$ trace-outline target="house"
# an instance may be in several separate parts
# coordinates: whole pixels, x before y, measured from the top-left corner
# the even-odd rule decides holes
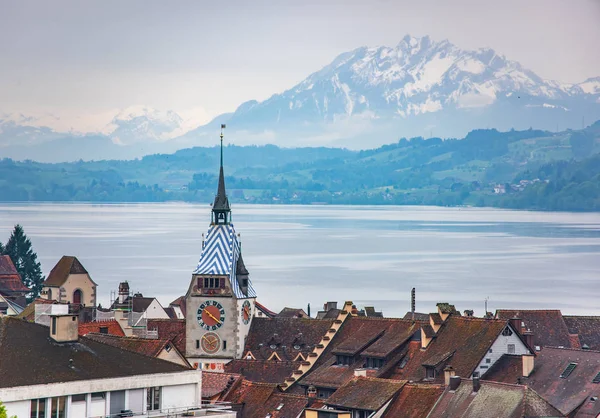
[[[337,308],[337,302],[335,301],[330,301],[325,303],[322,311],[318,311],[316,317],[316,319],[332,319],[336,318],[340,314],[341,310]]]
[[[31,291],[23,283],[21,278],[12,261],[8,255],[0,255],[0,315],[15,315],[21,312],[26,305],[25,297]]]
[[[562,316],[568,329],[572,343],[571,348],[585,348],[600,351],[600,316]]]
[[[350,411],[352,418],[367,418],[390,402],[394,396],[398,393],[407,382],[388,379],[382,379],[366,377],[354,377],[343,385],[332,394],[325,402],[327,406],[339,411]]]
[[[497,365],[484,375],[484,379],[510,383],[518,383],[526,385],[535,391],[563,414],[570,417],[597,417],[600,413],[600,351],[550,347],[545,347],[537,354],[533,363],[528,367],[514,356],[506,356]]]
[[[133,324],[133,326],[137,326],[149,319],[171,319],[160,303],[155,297],[145,297],[140,293],[136,293],[131,296],[127,296],[122,302],[118,300],[113,303],[111,310],[116,311],[131,312],[136,319]]]
[[[170,303],[168,308],[165,308],[165,310],[171,319],[185,319],[186,313],[186,301],[185,296],[181,296]]]
[[[54,315],[49,327],[9,317],[0,318],[0,396],[9,416],[30,417],[57,416],[68,418],[91,416],[115,416],[125,410],[140,416],[166,416],[167,412],[172,413],[201,407],[201,372],[180,365],[125,350],[84,337],[79,337],[77,315]],[[208,416],[233,418],[235,414],[225,411],[206,410]]]
[[[185,355],[185,343],[186,333],[185,320],[161,319],[149,319],[147,322],[147,328],[149,331],[156,332],[157,338],[172,341],[181,354]]]
[[[143,355],[168,361],[186,367],[191,368],[184,355],[180,353],[172,341],[161,339],[151,339],[121,336],[104,333],[91,333],[86,336],[93,340],[125,350],[135,352]]]
[[[260,318],[264,317],[269,318],[275,317],[277,314],[274,312],[270,310],[263,305],[258,302],[255,302],[255,306],[256,308],[254,312],[254,317],[258,317]]]
[[[430,418],[471,418],[494,417],[513,418],[562,417],[563,415],[533,390],[523,385],[515,385],[485,381],[480,381],[478,377],[468,380],[456,376],[451,378],[450,382],[428,416]]]
[[[429,413],[434,406],[444,390],[444,385],[426,384],[416,384],[408,383],[385,405],[380,409],[378,413],[381,418],[423,418],[427,417]]]
[[[557,347],[571,347],[575,342],[577,349],[579,344],[576,338],[572,338],[560,310],[508,310],[500,309],[496,311],[495,318],[505,320],[514,320],[514,325],[520,327],[519,332],[530,331],[533,333],[533,346],[542,347],[550,346]]]
[[[78,307],[83,306],[92,307],[96,307],[96,292],[97,284],[93,281],[88,272],[76,257],[72,256],[63,256],[53,268],[44,282],[41,294],[41,297],[48,300],[53,300],[62,303],[67,303]]]
[[[309,318],[309,316],[303,309],[299,308],[294,308],[284,307],[276,316],[279,318]]]

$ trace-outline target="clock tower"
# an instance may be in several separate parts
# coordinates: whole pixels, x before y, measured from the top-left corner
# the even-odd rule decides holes
[[[199,262],[192,275],[192,279],[186,295],[186,356],[189,362],[205,370],[222,371],[224,364],[233,359],[238,359],[242,357],[246,338],[254,312],[256,295],[249,278],[249,273],[244,264],[239,237],[234,228],[229,201],[226,193],[223,164],[223,130],[226,126],[221,124],[221,160],[217,193],[211,210],[211,222],[205,239],[202,243],[202,250]]]

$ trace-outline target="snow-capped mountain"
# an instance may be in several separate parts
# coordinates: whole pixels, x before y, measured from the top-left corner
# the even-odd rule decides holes
[[[490,49],[471,51],[463,50],[447,41],[436,42],[428,37],[417,38],[406,35],[395,47],[362,47],[340,55],[329,65],[314,73],[297,85],[262,102],[250,101],[243,104],[229,117],[229,125],[256,138],[263,132],[286,131],[278,142],[284,145],[295,139],[304,143],[309,142],[335,141],[344,145],[351,144],[351,138],[363,132],[368,136],[376,132],[385,136],[379,140],[371,139],[369,145],[394,141],[398,136],[428,135],[432,132],[440,136],[459,136],[476,127],[494,127],[502,129],[535,127],[555,130],[558,124],[560,128],[579,127],[583,116],[589,121],[600,118],[600,76],[575,85],[545,80],[516,62],[509,60]],[[201,134],[202,128],[194,133]],[[361,139],[359,146],[365,144]]]
[[[181,130],[183,119],[176,113],[172,111],[160,111],[156,109],[144,106],[133,106],[122,110],[113,118],[111,122],[103,131],[116,143],[121,144],[130,144],[143,141],[162,141],[167,140],[182,134]]]

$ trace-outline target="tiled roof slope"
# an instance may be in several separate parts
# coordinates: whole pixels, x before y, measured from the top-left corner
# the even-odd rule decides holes
[[[282,361],[295,361],[299,353],[302,353],[305,359],[331,327],[333,320],[321,320],[298,318],[286,318],[276,317],[274,318],[254,318],[246,340],[244,354],[251,350],[256,360],[268,360],[275,351]]]
[[[157,330],[159,339],[169,340],[173,342],[176,347],[181,354],[185,355],[186,345],[186,334],[185,319],[147,319],[147,330]]]
[[[276,388],[276,384],[258,383],[244,380],[226,395],[224,401],[242,405],[240,417],[247,418],[264,418],[265,415],[260,416],[260,407],[266,404],[269,398]]]
[[[442,385],[422,384],[405,384],[399,394],[396,395],[392,402],[387,408],[381,418],[425,418],[438,400],[444,389]]]
[[[470,377],[472,373],[493,343],[506,325],[507,321],[464,317],[451,315],[444,323],[438,331],[436,337],[425,350],[413,350],[409,353],[411,357],[404,369],[397,369],[393,377],[416,381],[422,381],[425,377],[425,371],[423,364],[434,365],[444,361],[452,366],[458,376]],[[443,379],[443,373],[439,373],[439,379]],[[443,364],[439,364],[440,372],[443,368]]]
[[[14,293],[21,293],[31,291],[23,283],[20,276],[10,258],[8,255],[0,255],[0,293],[9,296]]]
[[[91,333],[86,336],[93,340],[125,350],[138,353],[150,357],[157,357],[170,342],[169,340],[137,338],[133,337],[118,336],[106,334]]]
[[[581,350],[546,347],[536,354],[534,372],[527,378],[522,379],[523,383],[528,385],[564,414],[569,414],[592,396],[600,397],[600,383],[592,383],[593,379],[600,373],[600,352],[589,350]],[[559,377],[571,362],[578,363],[568,377],[564,378]],[[596,402],[595,412],[596,416],[600,413],[600,402]]]
[[[596,350],[600,350],[600,316],[562,316],[570,333],[578,335],[578,339],[581,347],[585,344],[589,349]]]
[[[91,333],[97,333],[101,335],[107,335],[105,334],[100,334],[100,328],[107,328],[108,334],[118,336],[125,336],[125,335],[119,323],[115,320],[110,320],[108,321],[100,321],[84,323],[79,323],[79,327],[78,332],[80,336],[85,336]]]
[[[496,316],[498,319],[509,320],[516,317],[520,319],[524,324],[526,329],[530,329],[533,333],[534,341],[534,345],[545,347],[548,346],[555,346],[571,347],[571,343],[569,337],[569,331],[566,325],[560,310],[496,310]]]
[[[272,317],[276,316],[276,313],[270,310],[260,303],[256,301],[255,303],[256,309],[257,309],[262,312],[265,316],[272,318]]]
[[[179,306],[181,310],[184,317],[186,316],[186,301],[185,296],[180,296],[169,304],[169,306]]]
[[[514,384],[521,383],[521,379],[523,375],[523,365],[522,356],[518,355],[513,355],[505,354],[498,360],[483,374],[482,379],[491,381]]]
[[[377,411],[387,403],[406,383],[406,381],[401,381],[364,377],[355,377],[342,386],[327,399],[326,404],[330,406],[352,409],[358,409],[372,411]]]
[[[433,418],[510,418],[559,417],[564,416],[532,390],[524,386],[482,381],[480,389],[474,394],[471,380],[463,379],[460,385],[456,391],[445,390],[428,417]]]
[[[304,310],[300,308],[294,308],[284,307],[277,315],[278,318],[304,318],[308,317],[308,316]]]
[[[57,344],[49,338],[49,328],[44,326],[9,317],[0,318],[0,377],[0,388],[83,380],[122,377],[145,374],[177,372],[187,370],[184,367],[165,361],[122,350],[81,336],[78,342]]]
[[[225,365],[225,371],[229,373],[234,373],[243,375],[248,381],[273,384],[282,383],[299,367],[300,362],[259,360],[233,360]]]
[[[425,313],[421,313],[415,312],[414,315],[414,320],[418,321],[422,321],[429,322],[429,314]],[[412,320],[413,316],[412,312],[408,312],[404,315],[403,319],[408,320]]]
[[[62,286],[70,274],[87,274],[87,271],[75,256],[63,256],[53,268],[43,284],[45,286],[49,286],[58,287]]]
[[[252,414],[257,418],[263,418],[267,417],[272,418],[294,418],[299,417],[302,412],[309,402],[306,396],[294,395],[281,393],[274,391],[267,401]]]
[[[242,380],[242,376],[238,374],[217,372],[210,372],[202,371],[202,389],[201,393],[203,398],[212,398],[219,394],[226,395],[226,392],[233,388],[236,383]]]

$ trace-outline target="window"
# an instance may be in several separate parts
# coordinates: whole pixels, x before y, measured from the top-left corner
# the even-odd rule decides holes
[[[477,370],[475,373],[474,371],[472,377],[475,378],[481,377],[480,376],[480,374]]]
[[[515,344],[508,344],[507,346],[507,350],[508,354],[515,354]]]
[[[301,346],[297,344],[295,344],[294,346],[293,344],[293,349],[296,350],[300,350],[301,348]]]
[[[408,356],[405,356],[402,360],[400,364],[399,363],[399,368],[402,369],[405,367],[408,361]]]
[[[275,350],[277,347],[277,345],[275,344],[271,344],[270,347],[270,349]]]
[[[165,350],[168,352],[170,352],[172,348],[170,344],[168,344],[165,346]]]
[[[108,327],[100,327],[99,329],[99,333],[103,334],[107,334],[109,333],[108,331]]]
[[[491,364],[491,359],[490,358],[486,358],[485,361],[485,363],[489,364],[490,362]]]
[[[592,383],[600,383],[600,371],[594,378],[592,381]]]
[[[31,413],[30,417],[33,418],[45,418],[46,400],[47,399],[32,399],[31,402]]]
[[[488,369],[489,366],[485,365],[481,365],[480,368],[481,369]]]
[[[92,393],[91,396],[92,401],[97,400],[105,399],[105,392],[94,392],[96,393]]]
[[[227,348],[227,341],[225,340],[223,340],[223,350],[224,352]]]
[[[72,395],[72,403],[77,402],[85,402],[86,400],[86,394],[78,394],[76,395]]]
[[[336,358],[336,364],[339,365],[348,365],[352,363],[352,357],[344,355],[337,355]]]
[[[219,288],[220,286],[220,278],[216,278],[210,277],[212,278],[205,278],[204,281],[204,288]]]
[[[355,410],[352,416],[354,417],[352,418],[368,418],[371,414],[371,412],[367,411]]]
[[[372,358],[368,357],[366,363],[366,367],[369,368],[377,369],[382,367],[384,363],[384,359]]]
[[[507,326],[507,328],[506,326],[502,332],[502,335],[505,336],[512,336],[513,334],[512,330]]]
[[[488,353],[492,353],[493,351],[491,347],[488,351]]]
[[[54,335],[56,334],[57,321],[56,317],[52,317],[51,326],[52,324],[52,328],[51,332],[53,336]]]
[[[242,278],[242,287],[248,287],[248,279],[244,278],[243,280]]]
[[[53,418],[65,418],[66,416],[66,396],[61,396],[63,397],[56,397],[52,398],[51,403],[51,413],[50,417]]]
[[[573,371],[576,368],[577,364],[578,363],[571,362],[565,369],[561,375],[560,374],[560,378],[567,378]]]
[[[160,410],[160,401],[161,389],[162,388],[158,387],[147,388],[147,410],[151,410],[155,411],[156,410]]]
[[[199,349],[200,347],[200,341],[198,340],[196,340],[196,349]]]
[[[436,377],[436,373],[435,368],[431,367],[426,367],[426,379],[433,379]]]

